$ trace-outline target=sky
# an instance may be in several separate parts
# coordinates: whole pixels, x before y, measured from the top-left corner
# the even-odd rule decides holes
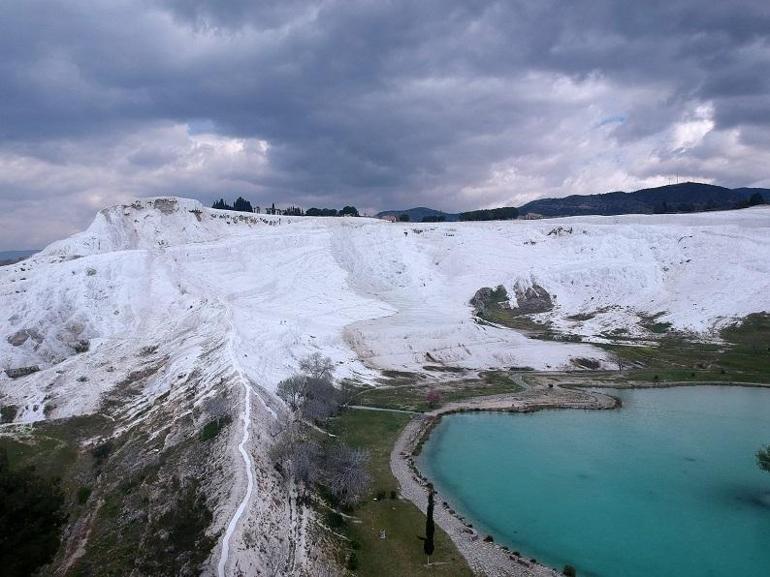
[[[425,206],[451,211],[521,204],[539,197],[630,190],[690,179],[727,186],[770,186],[770,3],[766,0],[643,0],[502,0],[257,1],[253,0],[1,0],[0,5],[0,250],[36,248],[85,228],[99,209],[138,197],[172,195],[196,198],[207,204],[220,197],[244,196],[256,205],[341,207],[351,203],[364,212]]]

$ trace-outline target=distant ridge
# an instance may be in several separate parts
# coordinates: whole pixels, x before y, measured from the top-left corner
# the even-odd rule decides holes
[[[562,198],[547,198],[535,200],[519,207],[520,217],[530,214],[545,217],[560,217],[564,216],[642,214],[685,212],[698,212],[712,210],[727,210],[743,207],[753,194],[760,194],[766,203],[770,203],[770,189],[745,187],[733,189],[714,185],[692,182],[686,182],[677,184],[639,190],[632,192],[619,191],[592,195],[572,195]],[[460,217],[459,213],[449,213],[425,207],[417,207],[412,209],[382,211],[375,217],[409,215],[411,222],[420,222],[426,217],[438,217],[443,216],[445,221],[458,221]]]
[[[722,210],[738,208],[755,193],[761,194],[767,203],[770,199],[770,189],[744,188],[733,189],[701,183],[686,182],[683,183],[639,190],[634,192],[614,192],[592,195],[573,195],[562,198],[548,198],[535,200],[524,205],[519,208],[521,215],[534,214],[548,217],[592,215],[647,214],[673,212],[696,212],[710,210]]]
[[[4,265],[14,264],[21,261],[30,256],[38,252],[38,250],[14,250],[10,251],[0,251],[0,266],[6,266]]]
[[[381,212],[376,215],[377,218],[381,218],[387,216],[394,216],[397,218],[403,214],[409,215],[411,222],[422,222],[423,218],[428,217],[442,217],[443,215],[445,221],[450,222],[459,221],[459,214],[453,213],[447,213],[437,210],[425,207],[415,207],[415,208],[400,210],[389,210]]]

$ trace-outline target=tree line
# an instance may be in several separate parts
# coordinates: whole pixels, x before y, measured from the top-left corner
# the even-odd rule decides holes
[[[213,203],[212,208],[216,209],[236,211],[247,212],[255,212],[250,202],[246,200],[239,196],[233,205],[228,204],[222,199],[218,200]]]
[[[306,210],[305,213],[306,216],[351,216],[356,217],[360,216],[358,210],[353,206],[346,206],[339,210],[327,208],[317,208],[313,207]]]
[[[297,206],[292,206],[282,209],[277,208],[273,202],[271,206],[264,209],[265,214],[292,216],[349,216],[358,217],[360,215],[356,207],[351,205],[344,206],[342,209],[318,208],[313,207],[305,210]],[[211,205],[215,209],[245,212],[261,213],[262,209],[258,206],[256,208],[247,200],[239,196],[231,206],[222,198],[216,201]]]
[[[498,208],[477,210],[460,213],[459,216],[459,221],[481,221],[504,220],[513,220],[518,218],[519,212],[516,207],[502,207]]]
[[[653,213],[656,214],[692,213],[705,211],[724,210],[731,207],[720,206],[713,202],[706,203],[705,205],[698,205],[691,203],[669,203],[664,201],[654,207]],[[738,209],[742,209],[765,204],[768,202],[761,193],[755,192],[748,198],[742,201],[736,203],[731,208]]]

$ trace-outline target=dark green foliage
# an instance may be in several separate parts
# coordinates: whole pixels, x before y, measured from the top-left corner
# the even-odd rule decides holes
[[[224,416],[212,420],[206,423],[202,429],[199,436],[200,440],[204,442],[215,438],[220,432],[231,420],[229,416]]]
[[[345,524],[344,519],[341,514],[335,511],[330,511],[326,514],[325,519],[327,526],[334,529],[342,527]]]
[[[91,450],[91,453],[94,458],[96,462],[97,467],[101,466],[110,454],[113,448],[113,444],[111,440],[108,440],[98,445]]]
[[[338,212],[337,209],[321,208],[317,208],[313,207],[308,209],[305,213],[306,216],[338,216]]]
[[[92,492],[91,487],[87,486],[82,486],[78,489],[77,496],[77,500],[80,505],[85,504],[88,500]]]
[[[435,547],[434,539],[435,533],[435,523],[433,518],[434,508],[434,491],[432,487],[429,487],[428,502],[426,517],[426,533],[423,545],[424,553],[430,558],[434,551]]]
[[[517,208],[513,207],[500,207],[502,208],[487,209],[464,212],[459,214],[459,219],[462,221],[481,221],[504,220],[512,220],[518,218],[519,212]]]
[[[748,200],[748,206],[754,206],[758,205],[765,204],[765,199],[761,193],[757,192],[752,194]]]
[[[346,206],[339,212],[340,216],[351,216],[358,217],[359,215],[358,211],[357,210],[354,206]]]
[[[665,201],[654,207],[653,212],[655,214],[686,213],[698,212],[698,209],[691,203],[669,203]]]
[[[17,406],[13,405],[6,405],[0,408],[0,422],[4,423],[8,423],[12,422],[15,418],[17,414],[18,410]]]
[[[639,315],[640,319],[639,324],[644,328],[655,334],[663,334],[669,331],[672,325],[670,322],[661,321],[657,320],[662,316],[666,314],[664,310],[655,314],[649,315],[641,314]]]
[[[404,214],[399,215],[398,219],[400,223],[401,222],[408,222],[410,221],[410,217],[409,214],[404,213]]]
[[[769,473],[770,473],[770,444],[759,450],[756,454],[757,464],[759,468]]]
[[[197,482],[192,481],[178,490],[176,501],[164,513],[152,520],[149,529],[150,538],[146,539],[143,546],[143,559],[140,564],[142,571],[148,576],[197,575],[200,564],[207,558],[216,542],[216,536],[206,536],[206,531],[211,524],[213,517],[206,503],[204,495],[199,491]]]
[[[766,204],[765,198],[762,193],[758,192],[754,192],[750,197],[736,204],[736,208],[746,208],[754,206]],[[768,198],[770,198],[770,194],[768,194]]]
[[[568,564],[564,566],[562,573],[567,577],[576,577],[576,570],[574,566]]]
[[[283,210],[283,215],[288,216],[302,216],[305,214],[301,208],[295,206],[291,206]]]
[[[212,208],[216,209],[236,211],[245,212],[254,212],[252,206],[249,201],[246,200],[239,196],[235,201],[234,205],[230,205],[226,203],[223,199],[218,200],[213,203]]]
[[[246,200],[239,196],[236,200],[233,207],[234,211],[249,212],[253,212],[253,208],[249,201]]]
[[[5,577],[27,577],[37,568],[51,561],[59,546],[60,529],[67,518],[63,510],[64,497],[58,481],[50,481],[37,476],[31,467],[11,472],[6,451],[3,448],[0,452],[0,567]]]
[[[113,450],[113,444],[111,440],[108,440],[98,445],[91,450],[91,453],[94,458],[96,462],[96,466],[98,467],[102,465]]]
[[[354,550],[350,554],[347,560],[346,567],[349,570],[353,571],[357,569],[359,565],[358,558]]]
[[[446,222],[446,216],[444,215],[428,215],[430,216],[425,216],[420,220],[424,223]]]

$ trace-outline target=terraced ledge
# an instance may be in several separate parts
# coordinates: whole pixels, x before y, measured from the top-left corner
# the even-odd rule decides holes
[[[417,416],[409,422],[402,432],[392,450],[390,458],[391,470],[399,483],[401,495],[411,501],[425,514],[427,507],[427,485],[430,481],[416,468],[415,459],[427,437],[443,416],[460,412],[479,411],[528,412],[546,409],[559,408],[602,410],[617,408],[620,404],[619,399],[599,393],[568,388],[535,386],[519,393],[480,397],[449,403],[434,411]],[[459,551],[464,556],[474,573],[488,577],[558,577],[560,572],[516,555],[502,545],[484,541],[467,520],[460,516],[446,498],[437,493],[439,505],[434,512],[434,519],[450,537]]]

